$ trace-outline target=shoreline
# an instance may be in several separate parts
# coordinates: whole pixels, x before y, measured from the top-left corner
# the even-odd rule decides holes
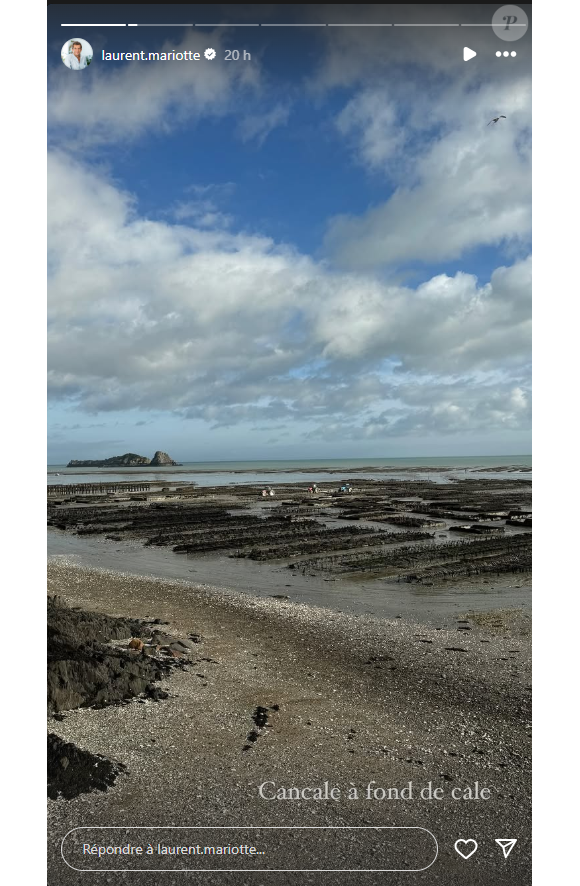
[[[446,627],[465,611],[491,612],[500,609],[531,613],[531,581],[528,577],[497,576],[491,584],[481,584],[477,577],[463,583],[460,595],[454,587],[447,590],[443,587],[425,588],[419,596],[412,594],[409,584],[372,581],[352,582],[312,578],[288,569],[287,573],[277,565],[259,564],[259,571],[251,561],[233,560],[227,557],[188,559],[154,547],[142,547],[130,542],[117,542],[92,536],[86,538],[48,529],[49,563],[65,563],[82,568],[93,568],[139,577],[172,581],[188,585],[211,587],[213,592],[231,599],[271,599],[277,595],[286,597],[289,602],[308,605],[315,609],[389,620],[401,616],[407,621],[421,626]]]
[[[73,872],[63,868],[56,849],[68,827],[96,821],[118,825],[217,824],[249,823],[365,826],[375,824],[424,825],[436,833],[442,850],[429,882],[465,883],[465,870],[458,865],[452,845],[462,831],[491,834],[510,820],[523,838],[528,829],[529,616],[519,613],[492,613],[486,616],[464,613],[471,630],[438,629],[407,621],[348,615],[308,605],[227,592],[188,582],[144,577],[53,562],[49,564],[49,592],[62,595],[69,604],[113,615],[166,619],[177,633],[199,632],[202,638],[198,663],[163,682],[171,697],[163,702],[70,711],[62,721],[49,720],[49,730],[93,753],[104,754],[127,766],[127,771],[109,791],[86,794],[70,801],[50,801],[51,867],[55,883],[76,883]],[[357,782],[459,784],[489,784],[494,796],[484,808],[476,803],[441,802],[333,804],[265,802],[257,796],[257,787],[266,777],[278,783]],[[470,868],[473,883],[522,883],[525,850],[503,879],[498,877],[494,858],[482,854]],[[256,705],[278,705],[273,724],[248,752],[242,751]],[[240,884],[240,875],[219,873],[208,882]],[[131,874],[133,883],[150,883],[150,875]],[[324,874],[303,876],[303,882],[324,882]],[[356,876],[341,873],[341,883],[356,883]],[[280,883],[293,882],[292,875],[277,875]]]
[[[449,471],[488,472],[493,473],[504,472],[508,473],[512,472],[529,473],[533,470],[531,466],[515,463],[506,465],[481,466],[476,464],[469,466],[451,463],[446,465],[373,465],[372,463],[360,466],[321,466],[316,464],[303,467],[297,466],[285,468],[263,467],[243,468],[230,468],[218,467],[212,468],[196,467],[194,462],[191,467],[170,467],[160,466],[151,468],[151,473],[160,472],[166,475],[188,473],[211,474],[269,474],[316,473],[339,474],[369,472],[382,473],[419,472],[423,473],[430,472],[436,473]],[[65,476],[62,472],[66,470],[76,474],[88,473],[113,474],[140,472],[147,473],[150,466],[143,466],[108,468],[63,466],[60,472],[47,471],[48,476],[58,475]]]
[[[49,553],[88,566],[103,566],[121,572],[187,580],[259,596],[286,595],[293,601],[390,618],[400,615],[445,628],[464,609],[529,608],[530,599],[531,539],[531,483],[505,474],[499,481],[476,475],[456,480],[450,487],[410,472],[403,479],[357,480],[350,495],[341,495],[327,475],[314,494],[301,482],[278,482],[275,498],[264,497],[259,484],[181,488],[177,482],[166,479],[167,488],[129,494],[52,496],[48,496]]]

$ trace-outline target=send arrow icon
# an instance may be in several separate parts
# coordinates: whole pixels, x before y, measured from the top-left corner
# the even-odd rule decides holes
[[[464,61],[467,61],[473,58],[477,55],[477,53],[468,47],[464,47],[463,52],[463,57]]]
[[[495,842],[502,848],[503,853],[506,860],[517,842],[517,839],[499,838],[501,839],[495,839]]]

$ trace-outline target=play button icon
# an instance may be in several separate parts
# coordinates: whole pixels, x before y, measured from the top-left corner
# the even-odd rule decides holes
[[[464,47],[463,52],[463,57],[464,61],[467,61],[473,58],[477,55],[477,53],[468,47]]]

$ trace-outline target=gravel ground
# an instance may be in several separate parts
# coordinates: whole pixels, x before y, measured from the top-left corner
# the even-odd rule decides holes
[[[62,720],[49,719],[49,732],[127,768],[109,790],[49,802],[49,885],[84,884],[88,875],[73,871],[61,860],[61,839],[72,828],[83,825],[200,826],[282,825],[352,827],[402,826],[427,828],[438,840],[439,856],[433,865],[421,873],[205,873],[204,883],[241,884],[420,883],[496,886],[529,883],[530,617],[521,612],[465,613],[452,630],[427,627],[402,619],[386,620],[345,614],[286,601],[237,595],[210,587],[80,567],[60,561],[49,565],[49,591],[72,605],[116,616],[167,620],[177,638],[199,633],[202,638],[186,670],[179,670],[163,683],[169,699],[68,712]],[[314,852],[323,868],[352,867],[357,848],[346,840],[337,847],[312,829],[281,838],[275,856],[277,867],[297,867]],[[340,800],[263,800],[257,789],[266,780],[280,787],[339,786]],[[182,884],[196,874],[178,873],[91,873],[95,883]],[[373,780],[378,788],[414,786],[414,800],[365,800],[365,787]],[[476,786],[490,790],[488,800],[451,799],[451,790]],[[453,850],[459,838],[477,840],[479,850],[466,861]],[[514,837],[519,841],[507,861],[494,839]],[[429,783],[443,791],[443,799],[427,801],[416,796]],[[360,790],[358,801],[344,798],[352,784]]]

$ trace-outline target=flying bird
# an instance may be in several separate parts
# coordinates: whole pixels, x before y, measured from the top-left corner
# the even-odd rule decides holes
[[[490,125],[492,123],[496,124],[501,118],[506,119],[507,119],[505,115],[501,115],[497,117],[490,120],[488,124],[486,125]]]

